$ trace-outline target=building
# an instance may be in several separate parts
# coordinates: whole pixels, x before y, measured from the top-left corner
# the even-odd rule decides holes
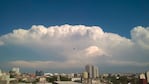
[[[88,72],[83,72],[82,75],[82,82],[83,84],[87,84],[88,82]]]
[[[79,77],[77,78],[71,78],[71,81],[76,82],[81,82],[81,78]]]
[[[0,76],[2,76],[2,71],[0,69]]]
[[[143,74],[140,74],[139,79],[140,77],[140,84],[147,84],[147,80],[146,79],[145,74],[141,73]]]
[[[88,77],[88,72],[83,72],[82,77],[82,78],[87,79]]]
[[[93,77],[94,78],[98,78],[99,76],[99,71],[97,66],[93,66],[92,69],[93,73],[92,71],[93,75],[92,73]]]
[[[20,74],[20,68],[16,67],[13,67],[12,70],[14,73],[19,74]]]
[[[87,65],[86,64],[85,69],[88,74],[88,78],[92,78],[93,73],[91,72],[93,72],[92,69],[93,65]]]
[[[88,74],[88,78],[98,78],[99,76],[99,71],[97,66],[90,65],[86,65],[85,68],[85,70]]]
[[[39,79],[39,83],[43,83],[43,84],[47,82],[45,77],[40,77]]]
[[[6,73],[2,73],[1,79],[0,80],[0,84],[10,84],[10,82],[13,82],[13,84],[16,84],[17,81],[16,78],[10,78],[10,74]]]
[[[35,74],[37,75],[35,76],[43,76],[44,74],[44,72],[40,70],[41,71],[36,70]]]
[[[99,74],[98,67],[97,66],[89,65],[89,64],[85,66],[85,69],[86,73],[83,73],[84,77],[82,80],[83,83],[86,84],[99,84]],[[88,75],[86,75],[87,72]]]
[[[149,84],[149,71],[147,71],[146,74],[147,84]]]

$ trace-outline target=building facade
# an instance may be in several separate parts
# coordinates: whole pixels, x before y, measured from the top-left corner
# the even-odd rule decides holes
[[[97,66],[90,65],[86,65],[85,68],[85,70],[88,74],[88,78],[98,78],[99,76],[99,70]]]
[[[147,84],[149,84],[149,71],[147,71],[146,74]]]

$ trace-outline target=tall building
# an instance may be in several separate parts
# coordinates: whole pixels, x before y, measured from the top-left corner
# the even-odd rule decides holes
[[[88,74],[88,78],[92,78],[93,72],[92,67],[94,66],[92,65],[87,65],[86,64],[85,69]]]
[[[147,71],[146,74],[147,84],[149,84],[149,71]]]
[[[2,72],[0,68],[0,78],[2,76]]]
[[[86,72],[88,73],[88,77],[91,78],[98,78],[99,76],[99,71],[97,66],[90,65],[86,65],[85,68]]]
[[[93,78],[98,78],[99,76],[99,71],[97,66],[93,66],[92,68],[93,72],[92,72],[93,74]]]

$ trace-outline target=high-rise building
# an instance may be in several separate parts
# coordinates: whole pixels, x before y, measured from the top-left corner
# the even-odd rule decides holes
[[[85,69],[88,74],[88,78],[98,78],[99,76],[99,71],[97,66],[90,65],[86,65],[85,68]]]
[[[98,68],[97,66],[93,66],[92,69],[93,73],[92,71],[93,74],[93,78],[98,78],[99,77],[99,73]]]
[[[2,76],[2,72],[0,68],[0,76]]]
[[[146,74],[147,83],[149,84],[149,71],[147,71]]]
[[[94,66],[92,65],[87,65],[86,64],[85,69],[88,74],[88,78],[92,78],[93,72],[92,67]]]

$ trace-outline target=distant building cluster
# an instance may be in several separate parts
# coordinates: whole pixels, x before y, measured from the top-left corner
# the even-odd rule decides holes
[[[67,74],[63,73],[45,73],[44,71],[40,70],[36,70],[35,73],[22,73],[20,72],[20,68],[16,67],[12,68],[13,69],[8,72],[5,72],[1,70],[0,71],[0,84],[149,84],[149,71],[145,73],[136,73],[138,74],[130,73],[115,73],[111,74],[107,73],[103,74],[99,74],[99,68],[96,66],[88,64],[84,67],[84,71],[80,73],[71,73]]]
[[[2,72],[0,69],[0,84],[4,84],[17,83],[17,78],[21,73],[20,74],[20,69],[15,67],[13,68],[12,69],[12,70],[8,72]]]

